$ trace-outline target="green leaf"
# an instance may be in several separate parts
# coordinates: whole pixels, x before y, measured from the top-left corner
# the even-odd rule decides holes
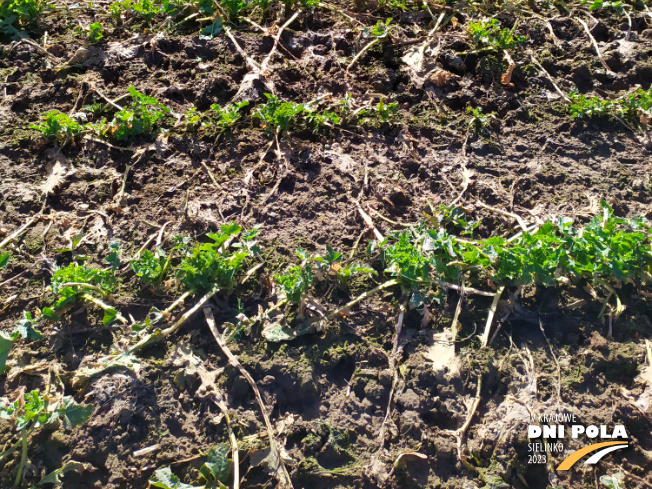
[[[232,223],[227,225],[223,225],[220,227],[221,231],[223,234],[232,235],[239,233],[242,229],[239,225],[234,222]]]
[[[16,330],[22,338],[34,341],[42,339],[43,335],[38,331],[34,328],[35,320],[33,320],[31,314],[28,312],[24,312],[24,318],[18,322],[16,326]]]
[[[65,396],[63,399],[63,404],[60,412],[63,417],[63,423],[65,428],[73,428],[82,424],[90,417],[93,411],[93,405],[81,405],[76,402],[72,396]]]
[[[108,308],[110,309],[104,309],[104,314],[102,322],[103,325],[107,325],[111,323],[116,319],[117,315],[117,311],[112,308]]]
[[[59,321],[60,319],[58,315],[54,312],[52,308],[48,307],[44,307],[42,311],[43,316],[53,321]]]
[[[262,330],[262,335],[267,341],[274,342],[278,342],[289,341],[297,337],[292,329],[279,323],[273,323]]]
[[[223,28],[221,19],[216,18],[212,24],[206,27],[200,31],[199,40],[211,40],[222,32]]]
[[[6,365],[6,361],[8,358],[9,353],[14,343],[15,339],[3,332],[0,332],[0,374],[4,373]]]
[[[56,487],[61,487],[62,485],[61,477],[71,470],[78,473],[87,472],[92,472],[96,469],[89,463],[83,463],[71,460],[64,464],[61,468],[57,469],[43,477],[36,485],[41,486],[45,484],[52,484]]]
[[[227,443],[223,443],[214,448],[210,449],[208,453],[206,462],[201,467],[199,471],[201,476],[209,483],[214,483],[216,480],[223,484],[227,484],[228,479],[231,472],[231,461],[228,457],[230,450],[230,445]]]
[[[10,256],[9,254],[0,254],[0,269],[1,269],[7,266]]]
[[[155,471],[154,477],[148,481],[154,487],[165,489],[201,489],[206,486],[195,486],[188,484],[182,483],[179,478],[172,473],[170,467],[165,467]]]

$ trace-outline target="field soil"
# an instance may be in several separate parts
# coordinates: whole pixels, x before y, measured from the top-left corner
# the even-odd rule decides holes
[[[140,249],[182,234],[198,240],[233,220],[246,229],[260,224],[261,268],[235,294],[219,294],[210,302],[220,332],[241,313],[251,317],[276,299],[269,292],[273,275],[296,263],[295,248],[324,253],[327,245],[365,261],[365,247],[374,235],[361,216],[357,200],[382,234],[422,219],[424,213],[454,202],[480,223],[475,237],[512,236],[520,230],[517,220],[488,206],[519,216],[528,226],[565,215],[582,224],[600,212],[599,201],[606,200],[620,217],[652,217],[649,135],[608,118],[574,119],[542,67],[560,89],[611,98],[652,82],[652,18],[643,10],[632,10],[629,40],[627,18],[604,10],[574,15],[539,5],[497,11],[466,6],[428,37],[439,15],[453,13],[452,7],[402,11],[373,3],[358,6],[338,0],[300,13],[283,31],[275,49],[274,35],[289,17],[273,8],[261,30],[246,22],[229,30],[239,47],[223,32],[211,40],[199,38],[200,25],[191,21],[181,30],[127,16],[120,24],[103,13],[109,3],[58,2],[30,31],[30,40],[0,44],[0,241],[33,220],[3,251],[12,254],[8,266],[0,272],[0,330],[10,332],[23,314],[52,304],[49,282],[55,268],[72,262],[71,241],[83,234],[73,253],[102,268],[111,242],[121,244],[120,287],[111,299],[125,317],[143,320],[151,307],[166,308],[182,293],[173,276],[159,291],[143,286],[127,263]],[[391,353],[403,296],[393,288],[357,305],[320,332],[277,344],[263,339],[259,325],[227,343],[259,388],[294,488],[570,488],[601,487],[600,476],[622,473],[627,489],[652,487],[652,361],[645,342],[652,337],[650,296],[624,291],[625,311],[614,321],[598,319],[602,305],[582,286],[560,288],[525,287],[518,298],[507,290],[494,319],[495,338],[488,348],[479,345],[492,298],[470,295],[463,301],[455,343],[448,334],[460,296],[452,289],[426,325],[416,310],[406,311],[395,355]],[[223,399],[239,446],[241,487],[278,487],[278,479],[262,461],[270,444],[254,391],[217,345],[200,309],[173,337],[139,353],[139,368],[111,370],[82,386],[72,382],[75,371],[130,343],[128,327],[101,325],[101,315],[93,307],[78,307],[59,322],[42,322],[43,341],[17,341],[0,382],[0,396],[13,401],[22,390],[51,388],[94,407],[92,418],[72,431],[57,425],[38,429],[30,440],[25,480],[36,482],[71,459],[86,464],[82,472],[69,471],[62,478],[64,488],[145,488],[157,468],[169,466],[183,482],[197,485],[207,449],[229,441],[228,426],[215,398]],[[118,99],[130,86],[159,100],[176,114],[158,136],[117,144],[84,137],[60,147],[28,127],[50,109],[72,115],[84,106]],[[606,456],[598,465],[555,471],[563,455],[549,452],[547,464],[528,464],[527,418],[534,414],[571,411],[583,424],[625,425],[631,446]],[[252,116],[268,92],[286,101],[313,102],[330,111],[348,94],[358,106],[397,102],[399,111],[384,122],[370,114],[315,131],[306,128],[283,132],[277,143]],[[503,25],[530,39],[510,53],[516,64],[509,86],[500,82],[508,66],[501,54],[476,54],[465,24],[495,14]],[[181,116],[193,105],[200,111],[242,99],[250,101],[241,124],[219,135],[187,131]],[[319,308],[331,311],[375,284],[361,279],[348,288],[317,286]],[[350,62],[370,40],[361,30],[389,17],[395,28],[347,69]],[[100,44],[82,48],[85,36],[76,26],[101,21],[106,37]],[[18,451],[0,465],[0,487],[11,487],[19,457]],[[259,63],[274,49],[268,68],[249,84],[247,55]],[[0,447],[8,447],[19,438],[9,423],[0,419]],[[481,107],[487,118],[478,132],[472,131],[468,107]],[[422,64],[416,69],[405,56],[425,45]],[[577,17],[586,19],[609,73]],[[584,443],[567,439],[566,455]]]

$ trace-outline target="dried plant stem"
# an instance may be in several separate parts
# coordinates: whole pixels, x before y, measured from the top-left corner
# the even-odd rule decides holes
[[[606,63],[599,49],[597,42],[591,33],[589,28],[585,21],[579,18],[575,18],[581,24],[591,41],[598,56],[599,60],[608,73],[613,73],[613,72]]]
[[[536,59],[532,54],[530,58],[533,63],[537,66],[542,73],[551,83],[555,89],[565,102],[570,104],[571,102],[570,98],[561,90],[552,77],[545,69]]]
[[[516,220],[524,232],[527,232],[528,228],[527,224],[525,222],[519,215],[490,206],[477,199],[476,204],[482,207],[497,213],[505,216],[510,217]]]
[[[343,306],[326,316],[325,320],[331,320],[340,314],[345,310],[351,307],[365,299],[372,296],[377,293],[389,287],[396,285],[400,283],[397,279],[391,279],[374,288],[361,294],[357,297]]]
[[[490,309],[488,315],[487,320],[485,325],[485,329],[482,338],[482,346],[485,347],[489,344],[489,337],[494,316],[495,316],[500,298],[506,286],[499,286],[495,295]]]
[[[373,230],[375,236],[378,241],[383,241],[384,239],[383,235],[380,232],[375,226],[371,218],[364,210],[361,205],[359,200],[351,199],[355,204],[360,214],[368,228]]]
[[[14,240],[18,237],[30,227],[40,216],[36,216],[29,219],[26,223],[13,233],[2,241],[0,244],[0,248],[2,248],[10,242]]]
[[[228,359],[230,364],[238,369],[241,374],[247,381],[253,390],[261,411],[263,417],[267,432],[271,450],[276,453],[280,471],[279,480],[284,487],[293,487],[286,467],[283,461],[280,457],[278,443],[274,435],[274,431],[264,403],[255,382],[251,376],[229,349],[218,329],[210,306],[206,306],[203,310],[206,322],[220,348]]]
[[[272,49],[267,56],[263,61],[260,66],[261,71],[265,71],[268,67],[271,60],[276,51],[277,51],[281,36],[283,32],[299,15],[300,11],[296,11],[290,18],[287,22],[280,27],[278,31],[274,37],[274,43]]]
[[[378,42],[381,40],[377,38],[368,43],[357,55],[356,55],[348,66],[347,65],[346,71],[349,71],[362,55],[369,49]]]

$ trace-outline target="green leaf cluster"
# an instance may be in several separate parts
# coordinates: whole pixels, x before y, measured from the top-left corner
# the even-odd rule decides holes
[[[28,37],[26,33],[19,28],[37,20],[46,4],[44,0],[3,0],[0,4],[0,34],[8,36],[14,39],[19,39],[23,37]]]
[[[0,418],[9,419],[15,422],[17,430],[31,429],[51,423],[61,418],[66,428],[73,428],[80,425],[88,419],[92,413],[93,407],[78,404],[71,396],[65,396],[60,403],[58,401],[54,406],[50,406],[50,402],[48,396],[42,396],[39,390],[33,390],[24,394],[23,400],[18,399],[11,403],[0,405]]]
[[[647,90],[639,89],[623,97],[613,100],[604,100],[597,97],[587,97],[576,90],[571,91],[568,96],[571,101],[569,109],[571,114],[574,118],[609,116],[617,115],[634,124],[644,126],[648,126],[652,121],[652,88]]]
[[[148,23],[157,15],[164,13],[164,6],[160,1],[154,0],[140,0],[136,1],[132,0],[124,0],[115,2],[110,5],[109,10],[114,17],[119,18],[122,12],[127,11],[132,11],[138,15]]]
[[[40,132],[43,136],[56,141],[61,144],[68,140],[73,139],[85,129],[85,126],[76,121],[67,115],[57,110],[52,110],[47,112],[42,116],[43,122],[36,124],[31,124],[29,127]]]
[[[242,233],[240,242],[227,247],[227,242],[243,231],[239,225],[233,223],[221,226],[219,233],[210,234],[206,235],[212,242],[198,245],[188,252],[180,266],[177,276],[185,286],[194,291],[208,291],[217,288],[228,290],[233,289],[236,284],[235,279],[236,274],[241,270],[244,263],[247,258],[258,253],[258,248],[255,240],[257,229]]]
[[[170,114],[170,109],[161,103],[157,99],[145,95],[139,92],[132,86],[126,89],[132,97],[132,101],[130,105],[117,112],[114,116],[113,120],[109,123],[107,133],[119,141],[125,141],[133,138],[139,135],[151,135],[164,117]]]
[[[300,303],[304,295],[314,283],[314,276],[309,265],[299,265],[290,268],[288,271],[283,274],[276,274],[274,277],[275,279],[283,289],[288,300],[296,305]]]
[[[93,44],[99,44],[104,37],[102,26],[98,21],[94,23],[90,24],[88,32],[88,40]]]
[[[488,48],[500,51],[511,49],[527,41],[528,37],[523,37],[516,34],[511,30],[507,28],[500,28],[500,21],[494,18],[487,21],[479,21],[475,23],[471,22],[468,27],[473,39],[474,44],[479,48]]]

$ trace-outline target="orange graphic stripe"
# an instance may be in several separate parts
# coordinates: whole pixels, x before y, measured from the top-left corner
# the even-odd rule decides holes
[[[558,466],[556,470],[568,470],[581,458],[588,454],[601,448],[621,444],[626,444],[626,441],[613,441],[611,442],[603,442],[590,445],[583,448],[574,452],[570,455]]]

